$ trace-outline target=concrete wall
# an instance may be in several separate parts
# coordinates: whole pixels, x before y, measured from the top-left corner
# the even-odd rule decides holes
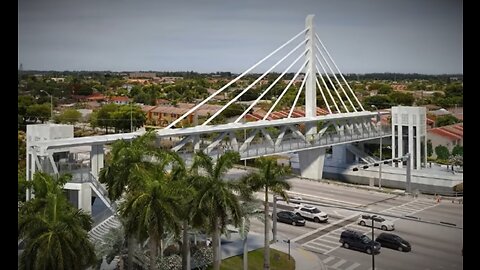
[[[440,172],[436,173],[423,171],[412,170],[411,184],[412,190],[417,189],[425,193],[451,195],[453,191],[453,186],[463,182],[463,175],[444,172]],[[344,167],[324,166],[323,178],[330,179],[335,179],[344,182],[358,184],[368,185],[371,179],[373,179],[376,187],[378,184],[378,169],[360,169],[357,171],[353,171],[354,166]],[[401,169],[384,166],[382,166],[382,187],[406,190],[406,177],[405,172],[406,168]]]

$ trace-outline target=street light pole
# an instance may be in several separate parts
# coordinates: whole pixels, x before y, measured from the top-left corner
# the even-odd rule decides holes
[[[378,184],[379,188],[381,188],[382,172],[382,147],[383,149],[382,138],[383,138],[382,134],[381,117],[380,112],[376,106],[375,105],[371,105],[371,107],[376,109],[377,110],[377,114],[378,122],[380,130],[380,143],[379,156],[380,160],[379,165],[379,169]]]
[[[51,107],[50,105],[51,109],[50,107],[51,114],[50,119],[53,123],[53,96],[49,94],[49,93],[44,90],[40,90],[40,92],[44,92],[45,93],[50,97],[51,101]]]

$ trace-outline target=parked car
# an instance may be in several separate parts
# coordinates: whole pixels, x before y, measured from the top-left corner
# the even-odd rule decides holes
[[[393,230],[395,229],[394,226],[393,222],[382,217],[377,215],[362,214],[358,220],[358,224],[364,226],[370,226],[371,228],[372,222],[373,219],[374,223],[374,227],[379,228],[386,231]]]
[[[315,221],[316,222],[326,222],[328,219],[328,215],[324,212],[320,211],[318,208],[311,206],[306,206],[300,205],[295,208],[294,213],[305,218],[311,219]]]
[[[295,214],[294,212],[290,211],[279,211],[281,212],[277,212],[277,219],[280,223],[281,222],[294,225],[294,226],[298,225],[300,226],[304,226],[306,222],[304,218]]]
[[[377,236],[376,241],[380,243],[382,247],[385,247],[398,250],[400,251],[407,252],[411,251],[411,247],[410,243],[399,236],[391,233],[382,233]]]
[[[341,245],[349,250],[349,248],[363,251],[368,254],[375,253],[379,253],[382,245],[378,242],[372,240],[367,236],[358,231],[350,230],[346,230],[341,233],[339,242],[343,244]]]

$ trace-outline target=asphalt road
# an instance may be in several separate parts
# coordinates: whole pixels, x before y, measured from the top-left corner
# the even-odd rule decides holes
[[[367,211],[382,215],[389,219],[394,221],[396,229],[392,232],[404,238],[412,244],[412,251],[404,253],[386,248],[381,248],[381,253],[375,256],[375,269],[463,269],[463,258],[461,252],[463,245],[463,204],[454,204],[449,201],[445,200],[437,204],[433,199],[426,197],[413,198],[400,195],[382,193],[375,191],[299,179],[291,179],[292,186],[291,195],[300,196],[310,204],[317,205],[320,210],[326,212],[329,216],[328,223],[316,223],[312,221],[307,221],[306,226],[302,227],[279,223],[277,237],[279,241],[290,239],[299,244],[304,248],[314,252],[323,260],[327,269],[361,270],[372,268],[372,256],[358,251],[343,248],[338,241],[340,233],[347,228],[358,230],[371,237],[371,228],[355,224],[361,212]],[[251,231],[263,233],[263,223],[252,219]],[[293,209],[280,201],[278,209]],[[375,235],[380,234],[381,230],[375,228]],[[418,219],[401,219],[406,216]]]

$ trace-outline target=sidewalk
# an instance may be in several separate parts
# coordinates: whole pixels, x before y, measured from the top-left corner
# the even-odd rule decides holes
[[[327,269],[324,265],[322,261],[317,255],[310,251],[304,249],[298,244],[294,242],[290,242],[290,255],[294,258],[295,262],[295,269],[300,270],[325,270]],[[278,242],[269,246],[272,248],[288,254],[288,243],[282,242]]]

